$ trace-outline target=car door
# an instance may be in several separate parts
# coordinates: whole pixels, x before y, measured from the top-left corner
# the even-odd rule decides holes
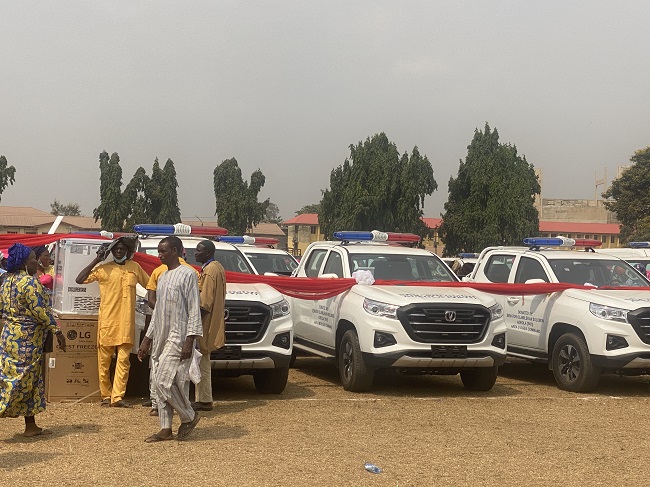
[[[333,297],[321,300],[311,301],[313,307],[311,311],[313,319],[312,323],[312,327],[309,333],[310,337],[316,342],[334,350],[335,346],[336,325],[338,321],[341,301],[347,293],[343,293]],[[344,261],[345,255],[340,249],[334,248],[329,251],[324,260],[324,264],[319,273],[318,277],[323,279],[335,277],[347,277],[344,268]]]
[[[314,319],[313,317],[314,301],[295,298],[289,298],[291,305],[291,311],[296,341],[303,339],[310,340]],[[299,270],[298,277],[318,277],[328,251],[328,248],[320,248],[316,247],[307,255],[304,267]]]
[[[553,294],[517,295],[507,295],[504,311],[508,319],[508,346],[510,351],[516,352],[516,346],[525,349],[524,353],[534,355],[543,354],[545,343],[546,330],[548,326],[548,319],[549,303],[552,298]],[[528,256],[521,256],[515,261],[514,284],[524,284],[529,280],[552,282],[544,260]]]

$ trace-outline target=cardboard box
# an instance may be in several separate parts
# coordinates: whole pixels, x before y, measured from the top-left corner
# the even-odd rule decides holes
[[[58,323],[66,339],[66,349],[68,354],[81,355],[91,355],[97,358],[98,338],[98,324],[97,319],[92,319],[71,315],[58,316]],[[55,352],[59,352],[57,343],[55,339]]]
[[[98,368],[97,354],[77,354],[68,352],[64,353],[59,351],[52,353],[46,354],[45,363],[45,396],[47,402],[61,402],[78,401],[89,402],[101,400],[99,389]]]

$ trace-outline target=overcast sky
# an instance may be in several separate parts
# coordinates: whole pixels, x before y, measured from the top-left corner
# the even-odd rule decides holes
[[[385,1],[170,2],[102,1],[4,2],[0,9],[0,151],[16,169],[16,182],[2,193],[2,205],[31,206],[48,211],[53,200],[79,203],[83,214],[90,215],[99,202],[99,152],[119,152],[125,186],[140,165],[150,174],[154,159],[173,159],[178,174],[180,207],[183,217],[214,215],[213,169],[224,160],[235,156],[246,180],[259,167],[267,178],[259,199],[270,197],[286,220],[304,205],[319,202],[332,170],[349,156],[349,146],[383,130],[402,153],[416,146],[431,161],[439,188],[425,203],[425,216],[439,217],[446,199],[449,177],[455,176],[476,128],[482,129],[486,122],[498,129],[501,141],[512,143],[543,175],[543,198],[594,198],[596,177],[611,180],[635,150],[650,146],[650,3],[646,1]]]

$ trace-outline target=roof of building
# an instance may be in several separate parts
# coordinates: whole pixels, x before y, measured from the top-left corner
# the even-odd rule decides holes
[[[57,217],[44,211],[30,207],[22,207],[0,206],[0,226],[4,227],[33,228],[40,227],[53,224]],[[61,225],[72,227],[79,229],[94,229],[99,230],[101,227],[101,222],[95,222],[94,217],[78,216],[64,216]]]
[[[283,224],[288,225],[318,225],[318,214],[314,213],[306,213],[295,216],[295,217],[284,221]]]
[[[441,218],[422,217],[422,220],[428,228],[433,229],[438,228],[442,222]]]
[[[10,206],[0,206],[0,218],[8,217],[13,216],[19,216],[23,217],[28,216],[53,216],[49,213],[32,207]]]

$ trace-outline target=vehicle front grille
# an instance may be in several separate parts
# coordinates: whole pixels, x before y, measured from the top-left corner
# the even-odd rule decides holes
[[[414,341],[426,343],[476,343],[483,339],[490,323],[490,310],[480,305],[466,305],[435,303],[420,303],[398,308],[397,315],[406,332]]]
[[[227,345],[236,344],[245,344],[254,343],[260,341],[265,333],[271,318],[271,308],[264,304],[259,302],[237,301],[232,301],[226,300],[225,304],[227,316],[225,323],[225,341]]]
[[[645,344],[650,344],[650,308],[641,308],[628,312],[628,320],[639,337]]]

